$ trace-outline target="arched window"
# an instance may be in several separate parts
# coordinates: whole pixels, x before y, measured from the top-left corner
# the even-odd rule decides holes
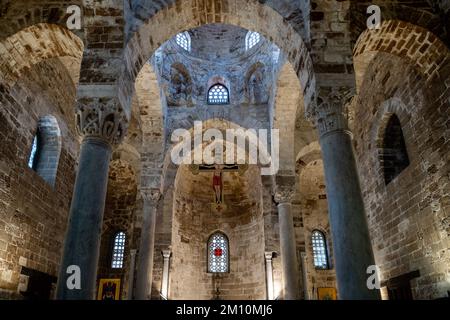
[[[29,168],[36,170],[37,162],[38,162],[39,154],[38,152],[40,148],[39,147],[39,132],[37,132],[33,139],[32,146],[29,158],[28,163]]]
[[[60,154],[61,152],[61,133],[56,118],[51,115],[40,118],[38,123],[38,127],[34,136],[28,161],[28,167],[37,172],[46,182],[52,186],[54,185],[56,178]]]
[[[229,245],[227,237],[223,233],[217,232],[210,236],[208,243],[208,273],[225,273],[229,271]]]
[[[329,269],[328,253],[325,235],[320,231],[316,230],[315,229],[312,233],[311,241],[312,241],[313,256],[314,260],[314,265],[316,269]]]
[[[394,113],[389,119],[384,133],[380,157],[381,165],[383,172],[386,185],[396,178],[410,163],[400,122],[397,116]]]
[[[224,85],[220,84],[216,84],[211,87],[208,92],[208,104],[212,105],[216,105],[229,104],[229,92],[227,88]]]
[[[176,35],[176,43],[185,50],[190,52],[191,50],[191,38],[188,32],[186,31],[187,32],[183,32]]]
[[[261,38],[260,34],[257,32],[249,31],[246,36],[246,50],[250,50],[252,48],[257,44],[260,42]]]
[[[118,269],[123,268],[124,256],[125,248],[126,236],[124,232],[120,231],[115,235],[113,248],[112,257],[111,267],[114,269]]]

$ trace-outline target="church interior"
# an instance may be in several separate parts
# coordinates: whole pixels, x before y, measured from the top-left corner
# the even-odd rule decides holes
[[[357,0],[39,0],[0,0],[0,300],[408,300],[434,300],[450,297],[450,1]],[[182,154],[185,161],[176,163],[173,156],[179,152],[180,134],[195,146]],[[200,159],[208,150],[215,159],[229,157],[234,160],[219,165]],[[252,146],[261,159],[252,162]],[[271,146],[260,151],[262,139]],[[238,132],[230,143],[228,132]],[[261,133],[257,142],[251,132]]]

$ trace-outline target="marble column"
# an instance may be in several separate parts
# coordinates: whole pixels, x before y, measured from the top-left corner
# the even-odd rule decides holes
[[[283,277],[283,286],[284,300],[295,300],[299,298],[298,269],[296,253],[296,243],[291,204],[292,198],[294,194],[295,184],[295,177],[282,177],[283,180],[289,179],[289,184],[277,185],[275,191],[275,201],[277,202],[280,233],[280,250],[282,263]]]
[[[267,299],[270,300],[274,300],[274,291],[273,270],[273,264],[272,266],[273,252],[271,251],[269,252],[265,252],[266,270],[267,293]]]
[[[340,299],[379,299],[379,290],[369,290],[366,283],[369,276],[366,271],[368,267],[375,264],[360,184],[352,143],[352,135],[348,128],[347,120],[344,114],[345,105],[351,95],[345,88],[321,88],[317,106],[308,112],[309,117],[313,120],[319,132],[325,175],[330,223],[332,234],[337,279]]]
[[[301,257],[303,274],[303,278],[304,292],[305,300],[310,300],[308,284],[308,273],[307,275],[308,270],[307,261],[307,256],[306,252],[301,252]]]
[[[161,295],[162,299],[167,300],[168,300],[169,280],[169,271],[170,261],[171,251],[169,250],[162,250],[163,260],[163,272],[161,288]]]
[[[161,194],[159,189],[151,189],[149,190],[142,190],[142,196],[144,201],[143,208],[143,221],[141,230],[140,243],[137,268],[135,299],[140,300],[150,300],[151,296],[153,272],[153,265],[154,249],[157,208]]]
[[[99,254],[101,232],[107,188],[109,165],[113,146],[119,144],[125,133],[126,119],[119,106],[103,105],[99,103],[95,105],[79,105],[77,109],[77,129],[83,138],[80,151],[79,161],[73,194],[58,280],[56,299],[73,299],[80,300],[95,299],[97,270]]]
[[[133,298],[134,280],[135,270],[135,262],[137,249],[133,249],[131,250],[130,251],[130,267],[129,271],[128,288],[128,293],[127,298],[128,300],[132,300]]]

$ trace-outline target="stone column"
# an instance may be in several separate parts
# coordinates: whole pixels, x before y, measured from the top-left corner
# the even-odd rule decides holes
[[[135,261],[137,249],[133,249],[131,250],[130,251],[130,266],[128,284],[128,294],[127,298],[128,300],[132,300],[133,298],[134,278],[135,270]]]
[[[301,252],[301,257],[303,274],[304,292],[305,300],[309,300],[310,299],[309,294],[308,282],[307,271],[308,273],[307,264],[307,256],[306,252]]]
[[[352,135],[348,128],[347,120],[344,114],[345,105],[351,95],[345,88],[326,88],[321,90],[316,107],[306,113],[313,120],[319,131],[324,166],[329,213],[333,242],[336,271],[340,299],[379,299],[379,290],[368,290],[366,283],[369,276],[366,272],[368,267],[375,264],[374,260],[358,173],[352,146]]]
[[[141,231],[139,252],[138,259],[136,283],[135,299],[140,300],[150,300],[151,298],[153,262],[154,253],[155,231],[157,208],[161,194],[159,189],[152,189],[148,190],[142,190],[142,196],[144,201],[143,208],[143,221]]]
[[[168,300],[169,279],[169,268],[171,252],[170,250],[162,250],[163,260],[164,258],[163,265],[163,272],[161,288],[161,295],[163,299]]]
[[[282,179],[285,183],[276,185],[275,194],[275,200],[278,204],[278,214],[280,233],[280,250],[282,263],[283,277],[283,284],[284,300],[295,300],[299,298],[298,271],[296,252],[296,244],[295,235],[291,205],[292,198],[294,194],[295,184],[295,177],[288,176],[290,177],[277,177],[276,180]]]
[[[77,111],[77,130],[83,137],[79,158],[79,162],[73,194],[57,286],[57,299],[75,299],[79,300],[94,299],[96,291],[96,280],[103,215],[106,196],[110,158],[113,146],[121,142],[125,133],[126,119],[118,105],[101,104],[97,99],[94,106],[79,105]]]
[[[271,252],[265,252],[266,270],[267,293],[267,299],[270,300],[274,300],[274,291],[273,272],[273,268],[272,264],[273,252],[269,251]]]

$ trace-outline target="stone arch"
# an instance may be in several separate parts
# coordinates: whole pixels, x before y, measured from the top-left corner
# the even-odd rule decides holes
[[[321,160],[322,158],[321,150],[320,145],[318,141],[315,141],[310,144],[302,148],[296,157],[296,174],[300,174],[301,170],[309,164],[314,161]]]
[[[372,30],[368,29],[361,34],[354,49],[354,65],[356,77],[356,83],[358,92],[362,84],[366,70],[376,55],[380,52],[391,54],[407,60],[424,76],[427,81],[431,81],[440,76],[440,70],[450,63],[450,57],[449,50],[439,38],[424,28],[403,21],[393,20],[382,21],[380,30]]]
[[[294,170],[295,164],[295,152],[293,147],[295,144],[295,134],[296,118],[297,112],[299,117],[304,117],[304,112],[298,112],[298,110],[304,110],[304,100],[300,89],[301,85],[294,69],[290,63],[286,62],[279,72],[277,82],[275,98],[275,103],[273,113],[273,122],[272,127],[280,130],[280,168],[287,170]]]
[[[183,1],[179,0],[172,5],[156,12],[151,18],[144,21],[137,27],[137,31],[130,35],[124,51],[125,70],[120,80],[119,97],[121,101],[127,101],[126,97],[130,95],[133,88],[134,79],[139,72],[142,66],[151,56],[156,49],[179,32],[206,24],[214,23],[233,24],[249,30],[255,30],[272,42],[278,45],[292,65],[300,81],[306,106],[314,101],[316,80],[313,70],[313,65],[307,48],[300,34],[281,15],[267,5],[255,0],[240,0],[228,1],[222,0],[199,6],[198,1],[190,0]],[[180,19],[173,19],[176,15]],[[160,32],[153,32],[156,28]]]
[[[76,59],[81,62],[84,46],[82,41],[73,33],[67,29],[53,24],[40,23],[23,29],[0,42],[0,61],[2,77],[1,76],[0,85],[10,89],[22,75],[23,70],[28,69],[32,66],[46,59],[50,59],[60,57],[71,57]],[[76,79],[73,79],[74,83],[78,83]]]
[[[165,190],[173,185],[175,180],[175,176],[180,166],[174,163],[171,158],[172,152],[177,152],[176,148],[179,144],[172,143],[167,146],[164,157],[164,163],[162,171],[162,176],[164,177],[163,188]],[[238,130],[241,129],[245,132],[247,129],[240,125],[233,122],[221,119],[210,119],[203,122],[202,127],[203,133],[210,128],[218,129],[222,133],[224,140],[218,140],[213,142],[201,144],[203,148],[208,145],[212,145],[214,143],[223,143],[223,145],[230,147],[225,140],[226,136],[225,130],[230,129],[234,129]],[[263,159],[264,162],[277,166],[277,159],[271,157],[272,149],[261,148],[258,153],[258,160]],[[259,148],[257,144],[252,144],[252,142],[247,139],[247,143],[244,151],[237,143],[237,139],[231,147],[233,147],[235,152],[235,159],[237,159],[237,152],[240,150],[244,152],[248,162],[250,158],[249,151],[251,147]],[[193,138],[194,131],[194,123],[192,123],[190,127],[184,128],[190,132],[191,138]],[[191,159],[194,160],[195,149],[191,151]],[[267,168],[267,165],[265,166],[258,165],[262,168]],[[224,156],[226,156],[226,150],[225,148]],[[268,142],[270,145],[270,138]]]
[[[20,0],[2,0],[0,4],[0,15],[3,19],[0,19],[0,40],[4,39],[16,33],[20,30],[37,24],[44,23],[53,24],[65,28],[70,14],[67,13],[67,8],[71,5],[79,6],[83,10],[83,4],[87,1],[79,0],[74,0],[69,3],[64,1],[47,1],[43,0],[38,1]],[[82,31],[75,31],[80,36],[84,35]]]
[[[47,115],[39,118],[36,134],[36,144],[37,148],[34,155],[33,168],[48,184],[54,187],[57,174],[60,155],[61,154],[62,142],[61,132],[57,121],[55,117],[51,115]]]

